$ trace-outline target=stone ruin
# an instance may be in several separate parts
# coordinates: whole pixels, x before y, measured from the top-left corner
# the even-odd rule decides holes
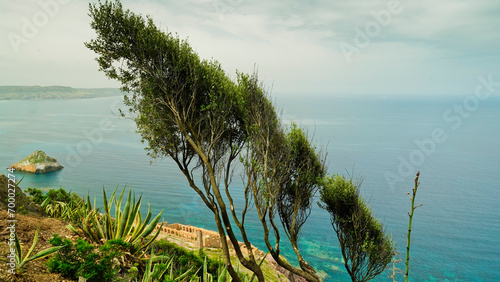
[[[189,225],[185,225],[177,223],[169,224],[167,222],[163,222],[158,224],[155,228],[157,231],[161,226],[160,234],[162,234],[183,240],[191,243],[197,246],[201,249],[206,248],[216,248],[221,249],[222,247],[221,241],[219,233],[214,231],[201,228]],[[253,253],[257,259],[262,259],[266,254],[258,249],[252,245],[252,249]],[[238,242],[244,256],[248,256],[248,251],[244,243]],[[231,255],[235,254],[234,248],[228,237],[227,238]]]

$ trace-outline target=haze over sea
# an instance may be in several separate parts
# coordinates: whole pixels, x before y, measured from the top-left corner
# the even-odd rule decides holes
[[[353,171],[355,176],[365,178],[360,192],[398,245],[401,259],[405,256],[407,227],[410,202],[406,193],[411,191],[416,171],[421,171],[421,182],[416,201],[424,205],[415,211],[412,239],[410,281],[500,281],[500,214],[498,206],[500,198],[500,98],[493,96],[472,105],[466,97],[376,98],[361,97],[279,98],[276,105],[283,110],[283,120],[292,120],[308,128],[317,145],[328,152],[329,171],[347,174]],[[151,204],[154,214],[163,209],[165,221],[194,225],[215,230],[213,217],[198,197],[189,187],[175,165],[169,160],[152,160],[147,156],[133,121],[119,118],[117,112],[123,97],[64,100],[25,100],[0,102],[0,164],[4,169],[1,173],[6,174],[8,166],[24,158],[35,150],[42,150],[59,161],[65,167],[62,171],[38,175],[15,172],[18,179],[24,177],[20,187],[55,188],[62,187],[82,195],[97,195],[97,201],[101,202],[103,185],[109,193],[117,186],[129,185],[137,195],[141,194]],[[315,206],[302,234],[301,247],[311,265],[328,275],[326,281],[350,281],[341,261],[341,253],[327,213]],[[265,251],[264,245],[258,239],[258,225],[255,218],[248,218],[254,244]],[[234,176],[234,189],[241,189],[240,176]],[[376,281],[388,281],[387,272],[378,277]],[[404,262],[396,265],[404,270]]]

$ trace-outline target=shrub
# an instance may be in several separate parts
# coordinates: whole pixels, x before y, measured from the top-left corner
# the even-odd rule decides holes
[[[78,239],[76,243],[81,245],[78,249],[69,239],[64,239],[57,234],[55,234],[49,241],[51,245],[56,246],[63,246],[55,256],[47,261],[48,270],[51,272],[60,273],[63,277],[67,278],[74,279],[78,278],[78,274],[80,270],[81,266],[80,257],[88,255],[88,251],[84,251],[83,244],[87,243],[85,241],[81,242]]]
[[[35,203],[40,204],[42,203],[46,196],[44,194],[40,189],[32,188],[28,188],[26,192],[27,192],[31,201]]]
[[[72,221],[80,220],[80,218],[75,218],[72,213],[73,209],[75,209],[79,203],[83,202],[82,198],[75,193],[69,192],[61,188],[57,190],[51,189],[45,193],[39,189],[33,188],[28,188],[26,192],[27,192],[31,201],[40,205],[41,205],[45,212],[51,217],[65,220]]]
[[[85,278],[90,282],[95,281],[111,281],[116,275],[122,267],[119,262],[119,258],[122,258],[131,245],[120,239],[110,240],[98,248],[82,239],[78,238],[75,245],[68,239],[62,239],[57,233],[48,241],[54,246],[65,246],[55,256],[47,261],[48,271],[56,273],[60,273],[63,277],[71,279],[78,279],[79,275]]]
[[[221,268],[225,265],[220,261],[209,258],[201,249],[198,254],[192,251],[188,251],[183,248],[176,245],[163,239],[156,241],[150,246],[156,254],[171,257],[177,258],[171,264],[173,272],[180,275],[186,272],[187,270],[192,269],[196,271],[204,266],[204,261],[206,261],[206,267],[208,273],[215,276],[219,273]]]
[[[75,193],[70,191],[68,192],[62,188],[60,188],[57,190],[51,189],[45,193],[41,190],[36,188],[28,188],[26,191],[31,201],[41,205],[44,201],[48,199],[49,203],[57,202],[61,202],[72,205],[76,201],[80,201],[81,197]]]

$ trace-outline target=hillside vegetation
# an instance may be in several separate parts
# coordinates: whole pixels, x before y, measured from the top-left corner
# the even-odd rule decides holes
[[[158,223],[159,215],[150,221],[152,215],[149,210],[144,222],[139,210],[142,200],[142,196],[137,200],[131,197],[131,189],[126,196],[124,187],[120,195],[114,193],[108,199],[103,188],[104,198],[103,207],[98,208],[90,203],[90,197],[85,198],[61,188],[57,190],[52,189],[45,192],[35,188],[27,188],[27,195],[14,183],[16,189],[17,211],[14,218],[20,222],[15,224],[15,235],[22,246],[16,252],[16,263],[11,267],[6,263],[0,263],[0,281],[35,281],[39,282],[58,281],[79,281],[80,276],[88,282],[115,281],[145,282],[166,281],[231,281],[228,273],[221,259],[221,251],[215,248],[193,249],[183,247],[171,241],[169,236],[158,237],[159,233],[153,229]],[[265,270],[267,281],[289,281],[285,275],[266,259],[260,262]],[[0,174],[0,194],[7,194],[7,183],[12,181],[6,176]],[[251,273],[242,268],[238,270],[239,280],[248,282],[252,280]],[[7,211],[0,204],[0,215],[4,218],[12,218]],[[9,250],[8,240],[0,243],[1,251]],[[0,223],[0,228],[7,230],[10,223],[5,220]],[[112,206],[116,208],[112,218],[110,213]],[[126,199],[125,208],[121,205],[124,195]],[[35,255],[30,251],[26,252],[29,246],[33,248]],[[7,263],[4,254],[0,260]]]

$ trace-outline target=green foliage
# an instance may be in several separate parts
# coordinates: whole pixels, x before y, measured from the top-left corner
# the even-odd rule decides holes
[[[97,250],[95,246],[80,238],[77,239],[76,244],[74,244],[68,239],[63,239],[56,234],[48,241],[54,246],[60,246],[62,249],[52,258],[47,261],[48,271],[55,273],[60,273],[63,277],[71,279],[78,279],[79,275],[85,278],[90,282],[95,281],[111,281],[116,275],[121,268],[119,261],[125,254],[130,247],[129,244],[120,239],[110,240],[105,243],[101,246]]]
[[[28,193],[30,200],[38,204],[40,204],[45,211],[47,215],[51,217],[71,221],[76,220],[80,220],[80,218],[73,218],[72,210],[82,202],[82,198],[75,193],[69,192],[61,188],[57,190],[51,189],[45,193],[39,189],[33,188],[28,188],[26,192]]]
[[[239,74],[238,85],[245,98],[243,105],[246,109],[244,117],[247,133],[245,156],[239,156],[245,168],[246,198],[253,198],[258,215],[264,229],[264,242],[278,264],[311,281],[320,281],[314,269],[308,265],[300,253],[298,243],[301,228],[310,215],[314,197],[319,188],[319,180],[325,175],[325,164],[323,156],[312,146],[306,133],[293,123],[290,130],[286,130],[279,119],[273,106],[258,83],[256,75],[251,76]],[[284,260],[279,259],[279,243],[282,237],[279,233],[276,216],[278,215],[299,262],[300,269],[294,267]],[[276,238],[276,243],[272,243],[269,238],[271,228]]]
[[[22,214],[25,215],[29,212],[27,211],[25,206],[23,205],[22,205],[17,208],[17,212]]]
[[[280,217],[286,228],[285,229],[293,239],[293,241],[297,241],[300,229],[306,221],[310,213],[314,197],[320,186],[320,182],[326,173],[324,162],[316,151],[316,148],[311,145],[307,136],[303,130],[299,128],[296,124],[292,124],[291,130],[286,137],[287,144],[290,151],[289,152],[287,180],[278,194],[277,206]]]
[[[148,203],[148,212],[146,218],[143,220],[140,210],[142,200],[142,196],[136,201],[130,189],[124,206],[122,211],[122,202],[125,190],[125,186],[120,195],[116,198],[116,192],[118,187],[117,186],[108,202],[105,190],[103,188],[103,214],[99,213],[90,203],[90,198],[78,208],[77,212],[84,216],[78,225],[88,239],[95,243],[100,244],[104,241],[115,239],[121,239],[130,244],[130,252],[132,256],[141,257],[145,249],[155,240],[159,233],[159,230],[153,234],[154,229],[158,223],[163,211],[158,214],[150,221],[152,215],[151,208]],[[71,225],[67,227],[74,232],[78,233],[77,229]],[[113,205],[115,212],[113,217],[111,211]]]
[[[130,111],[136,113],[135,121],[144,141],[148,143],[151,157],[159,157],[184,151],[192,158],[195,153],[182,136],[189,131],[193,138],[203,146],[208,146],[211,138],[210,130],[216,125],[224,134],[217,136],[218,140],[215,150],[231,150],[231,140],[241,139],[243,135],[240,124],[242,120],[237,116],[238,108],[234,106],[239,98],[233,83],[225,73],[218,62],[201,60],[186,41],[156,27],[150,18],[146,19],[123,8],[119,1],[107,1],[90,6],[91,25],[97,34],[97,39],[89,41],[86,46],[98,54],[97,60],[102,71],[109,77],[121,82],[123,91],[135,93],[125,99],[125,104],[130,107]],[[114,62],[124,62],[119,68]]]
[[[212,275],[216,275],[220,269],[224,264],[220,261],[209,258],[201,249],[198,254],[192,251],[188,251],[183,248],[176,245],[163,239],[154,242],[151,247],[157,255],[162,255],[176,258],[171,264],[171,270],[174,274],[179,275],[189,270],[197,270],[203,267],[207,268],[207,272]],[[204,261],[206,265],[204,266]]]
[[[178,274],[174,274],[173,270],[173,266],[174,256],[171,257],[165,261],[161,260],[154,264],[153,265],[154,259],[153,251],[151,251],[151,254],[147,264],[142,280],[142,282],[172,281],[172,282],[177,281],[188,281],[192,269],[187,270],[183,273]],[[197,276],[192,276],[191,281],[198,281]]]
[[[26,191],[31,201],[35,203],[40,204],[42,203],[46,196],[44,194],[40,189],[32,188],[28,188]]]
[[[51,189],[47,192],[46,197],[51,199],[49,200],[53,201],[57,201],[66,203],[70,203],[75,199],[80,199],[80,197],[74,193],[68,192],[61,188],[57,190]]]
[[[62,202],[68,204],[73,205],[75,201],[81,201],[81,197],[72,191],[68,192],[62,188],[57,189],[59,190],[52,189],[48,190],[45,194],[42,190],[35,188],[28,188],[26,191],[31,201],[41,205],[45,201],[48,199],[49,203],[58,202]]]
[[[139,268],[138,270],[137,266],[133,266],[128,270],[127,275],[127,279],[126,277],[125,281],[137,281],[139,277]]]
[[[126,249],[121,260],[128,266],[135,262],[142,264],[146,248],[158,237],[159,232],[154,233],[154,228],[160,219],[161,213],[151,220],[151,210],[149,206],[147,216],[143,219],[139,210],[142,202],[142,196],[137,202],[133,196],[130,189],[123,208],[122,203],[125,190],[125,186],[120,195],[116,197],[117,186],[108,202],[104,188],[104,210],[101,214],[100,208],[96,208],[95,199],[92,205],[89,195],[85,200],[78,198],[74,200],[74,196],[67,193],[63,190],[55,191],[50,191],[45,195],[34,189],[30,190],[32,196],[43,200],[42,205],[48,213],[61,218],[68,219],[71,223],[67,227],[72,231],[83,236],[98,246],[102,245],[103,251],[108,251],[106,244],[116,244],[122,241],[127,244],[120,246]],[[55,265],[53,268],[70,276],[76,272],[75,266],[68,262],[62,266]],[[66,261],[77,263],[78,259],[74,260],[70,257],[84,257],[83,253],[79,254],[69,250],[66,253],[62,252],[60,256],[67,257]],[[94,260],[99,259],[102,265],[106,265],[108,256],[98,258],[93,254],[88,254]],[[80,240],[77,245],[81,252],[85,251],[86,241]],[[105,270],[93,269],[89,274],[102,272]],[[93,264],[91,259],[88,264],[84,264],[84,268]],[[58,238],[54,242],[61,246],[64,242],[57,242]],[[113,207],[114,211],[113,217],[110,213]]]
[[[99,247],[99,252],[90,255],[84,260],[82,271],[82,276],[90,281],[111,281],[112,279],[120,269],[120,264],[115,261],[115,258],[122,260],[124,256],[130,248],[130,244],[123,241],[123,239],[115,239],[106,241],[106,243]]]
[[[15,250],[15,257],[16,271],[20,273],[24,273],[27,264],[31,261],[37,260],[48,256],[58,251],[62,247],[54,247],[45,249],[40,251],[34,255],[30,257],[31,253],[34,251],[38,238],[39,230],[39,226],[36,231],[34,236],[32,245],[28,251],[24,256],[23,253],[23,249],[16,235],[14,244]],[[1,258],[0,260],[9,263],[5,258]]]
[[[325,179],[324,186],[320,193],[321,197],[321,201],[325,204],[322,207],[328,211],[333,216],[341,221],[349,220],[358,208],[359,204],[359,195],[357,186],[354,184],[352,179],[347,179],[340,175],[336,175]]]
[[[47,261],[48,271],[55,273],[60,273],[63,277],[73,279],[77,279],[79,275],[80,271],[82,267],[82,262],[84,258],[88,257],[95,247],[82,239],[78,237],[76,244],[73,244],[71,240],[67,239],[64,239],[57,234],[53,234],[55,235],[48,241],[54,246],[62,246],[59,252],[52,258]]]
[[[165,281],[169,282],[180,281],[185,281],[196,282],[200,281],[211,282],[215,281],[220,282],[227,282],[231,281],[231,277],[223,264],[220,264],[215,275],[209,271],[210,258],[206,257],[203,260],[201,267],[196,271],[196,275],[190,275],[193,273],[192,268],[186,271],[179,273],[174,272],[173,269],[176,259],[172,256],[167,261],[163,261],[153,264],[153,252],[151,255],[146,266],[146,270],[142,278],[142,282],[148,282]],[[237,268],[237,274],[240,279],[245,282],[252,281],[252,279],[248,279],[248,275],[241,273]]]
[[[382,226],[373,216],[369,208],[363,201],[359,194],[359,184],[354,183],[351,179],[347,179],[342,176],[338,175],[330,177],[324,179],[323,187],[320,192],[323,205],[319,205],[328,211],[331,216],[332,225],[338,237],[347,272],[351,277],[352,281],[367,281],[374,278],[384,270],[391,261],[395,253],[394,247],[390,236],[384,233]]]
[[[57,233],[48,241],[60,251],[46,262],[49,272],[60,273],[63,277],[75,280],[82,276],[90,282],[97,281],[120,281],[124,279],[128,281],[142,281],[146,282],[165,281],[231,281],[228,273],[223,264],[210,258],[200,251],[200,256],[196,256],[193,252],[189,252],[176,245],[163,240],[157,241],[151,247],[149,257],[143,269],[137,264],[130,266],[123,264],[123,259],[131,245],[121,239],[109,240],[98,248],[81,238],[77,238],[75,243],[68,239],[63,239]],[[246,275],[238,271],[238,275],[245,281],[250,281]],[[117,273],[121,272],[128,272],[127,278],[120,278]],[[160,252],[160,256],[154,254],[155,250]]]
[[[69,220],[73,217],[71,212],[72,210],[69,204],[62,202],[50,202],[48,197],[42,204],[42,208],[44,208],[46,213],[51,217],[65,220]]]
[[[35,164],[49,162],[56,162],[57,160],[48,156],[45,152],[37,150],[36,150],[23,160],[22,162],[27,162]]]
[[[157,264],[153,265],[153,252],[151,252],[151,254],[147,264],[146,263],[146,268],[143,277],[141,281],[144,282],[152,282],[161,281],[167,269],[171,262],[171,258],[167,263],[167,268],[166,266],[165,268],[163,264]]]
[[[227,270],[224,266],[219,267],[218,272],[218,274],[214,276],[213,274],[208,272],[207,258],[205,258],[203,265],[203,272],[201,278],[202,276],[203,281],[211,282],[215,281],[220,282],[227,281],[231,281],[231,277],[229,274]],[[246,276],[242,277],[246,277],[241,280],[245,281],[249,281]],[[241,279],[241,276],[239,272],[238,275]]]

